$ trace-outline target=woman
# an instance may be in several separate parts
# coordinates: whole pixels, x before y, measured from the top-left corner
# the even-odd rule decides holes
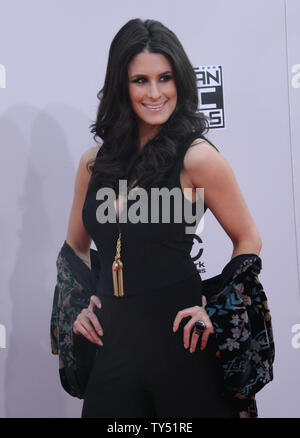
[[[101,270],[97,290],[90,300],[90,305],[79,314],[73,326],[74,336],[83,336],[99,346],[84,396],[82,417],[233,417],[237,415],[222,397],[222,373],[215,356],[214,328],[205,310],[205,297],[201,297],[201,278],[190,256],[194,236],[185,232],[185,219],[179,223],[171,219],[169,223],[155,222],[120,222],[121,214],[126,210],[120,200],[125,198],[119,189],[119,180],[127,180],[129,188],[179,188],[181,193],[188,187],[192,192],[191,196],[182,195],[183,207],[188,203],[194,209],[197,202],[197,188],[204,188],[205,207],[210,209],[233,242],[232,258],[240,254],[249,253],[260,254],[261,239],[229,165],[219,152],[203,135],[207,128],[207,120],[197,111],[198,99],[195,72],[182,46],[174,34],[158,21],[134,19],[125,24],[113,39],[110,49],[104,86],[98,95],[100,102],[96,122],[92,125],[92,132],[103,141],[102,145],[90,149],[84,153],[80,161],[76,179],[75,190],[66,241],[90,267],[90,246],[92,238],[99,252]],[[113,189],[118,199],[114,204],[117,221],[99,221],[100,196],[96,198],[97,190],[104,187]],[[201,325],[204,331],[194,329]]]

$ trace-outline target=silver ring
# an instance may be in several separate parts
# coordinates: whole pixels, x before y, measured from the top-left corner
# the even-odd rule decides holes
[[[87,310],[86,314],[88,315],[92,313],[94,313],[90,310]]]
[[[198,334],[202,334],[206,327],[206,325],[204,321],[200,320],[199,320],[195,322],[194,329],[194,333]]]

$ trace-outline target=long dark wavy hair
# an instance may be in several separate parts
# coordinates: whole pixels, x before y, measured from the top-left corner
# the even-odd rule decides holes
[[[198,95],[195,72],[180,42],[174,33],[160,22],[152,19],[132,19],[125,24],[114,37],[110,47],[106,74],[103,88],[96,94],[100,102],[98,109],[96,121],[90,125],[91,132],[95,141],[99,138],[103,141],[95,161],[89,162],[87,166],[92,172],[88,188],[112,187],[118,194],[118,187],[119,179],[127,179],[128,184],[135,180],[139,186],[145,188],[158,187],[173,166],[180,145],[191,135],[206,139],[203,134],[208,131],[208,120],[203,114],[197,111],[198,105]],[[128,65],[132,58],[143,51],[162,54],[167,58],[172,67],[177,93],[177,104],[173,112],[167,121],[161,125],[159,132],[154,136],[140,149],[138,145],[138,119],[131,105],[128,89]]]

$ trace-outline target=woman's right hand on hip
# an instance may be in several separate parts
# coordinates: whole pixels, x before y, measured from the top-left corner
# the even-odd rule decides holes
[[[84,336],[90,341],[99,345],[103,346],[103,343],[99,336],[103,336],[103,330],[94,311],[95,306],[101,309],[102,305],[100,299],[95,295],[90,296],[90,303],[88,308],[84,308],[78,316],[73,325],[73,332],[76,334],[81,334]]]

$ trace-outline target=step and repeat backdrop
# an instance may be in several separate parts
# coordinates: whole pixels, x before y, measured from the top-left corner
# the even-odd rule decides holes
[[[177,34],[193,64],[197,78],[200,110],[210,117],[210,130],[207,135],[231,165],[252,216],[259,230],[263,244],[261,252],[262,270],[259,277],[267,295],[272,317],[276,351],[273,381],[256,396],[260,417],[300,417],[300,290],[299,286],[300,252],[300,33],[299,25],[300,5],[299,0],[217,0],[213,2],[190,0],[184,3],[178,0],[142,2],[135,0],[102,2],[97,0],[78,2],[67,0],[37,1],[1,0],[0,5],[0,132],[1,154],[0,168],[1,190],[0,337],[0,417],[80,417],[82,401],[69,396],[61,387],[58,374],[58,357],[51,354],[49,330],[53,296],[56,279],[56,257],[66,235],[74,188],[75,176],[80,157],[84,151],[95,144],[88,127],[95,118],[98,101],[96,95],[103,84],[110,42],[119,28],[131,18],[151,18],[161,21]],[[195,237],[192,252],[193,259],[203,279],[219,274],[232,255],[232,242],[208,209]]]

